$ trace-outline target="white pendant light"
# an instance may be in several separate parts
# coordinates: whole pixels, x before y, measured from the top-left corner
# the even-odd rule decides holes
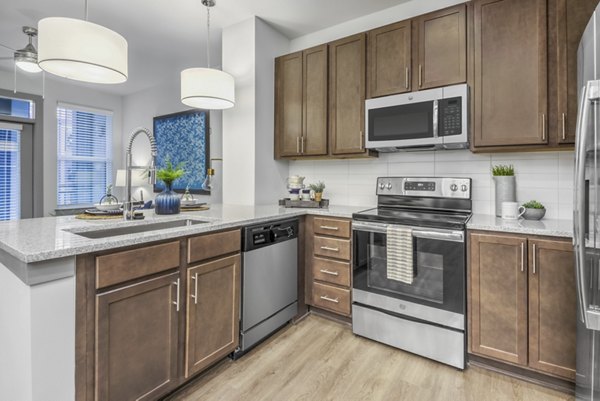
[[[38,44],[39,49],[38,58],[38,64],[45,71],[66,78],[86,82],[106,84],[115,84],[125,82],[128,76],[127,41],[119,34],[105,27],[87,21],[87,0],[85,4],[86,12],[86,20],[58,17],[45,18],[39,21],[38,26],[39,35]]]
[[[235,85],[234,78],[229,74],[220,70],[210,68],[210,8],[215,5],[215,0],[202,0],[202,4],[207,7],[207,68],[189,68],[181,72],[181,100],[183,104],[191,107],[212,110],[232,108],[235,104]]]

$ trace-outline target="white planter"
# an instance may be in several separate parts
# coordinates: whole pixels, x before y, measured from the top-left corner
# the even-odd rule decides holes
[[[493,176],[495,184],[495,213],[497,217],[501,217],[502,213],[502,202],[516,202],[516,191],[515,176]]]

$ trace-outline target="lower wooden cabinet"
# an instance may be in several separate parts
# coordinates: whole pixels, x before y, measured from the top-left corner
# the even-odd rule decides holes
[[[178,292],[180,284],[179,273],[174,273],[101,294],[96,297],[97,318],[96,325],[96,389],[95,400],[102,401],[154,400],[177,385],[178,371],[177,367],[178,329],[180,317],[180,308]]]
[[[576,330],[576,287],[574,275],[574,257],[571,241],[567,240],[494,233],[478,233],[470,233],[469,300],[469,350],[474,354],[513,364],[569,380],[575,380]]]
[[[186,336],[186,378],[202,370],[235,350],[239,342],[240,271],[241,260],[239,254],[206,263],[188,269],[187,325]]]

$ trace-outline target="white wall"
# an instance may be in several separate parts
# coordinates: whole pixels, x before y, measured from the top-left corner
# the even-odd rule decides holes
[[[180,84],[178,73],[163,83],[151,88],[123,97],[123,133],[120,153],[124,163],[124,153],[129,141],[129,136],[134,129],[141,126],[153,131],[153,117],[187,110],[190,108],[181,103],[180,96]],[[222,117],[220,111],[210,111],[210,118],[211,133],[210,140],[210,158],[222,159]],[[212,166],[216,171],[210,196],[195,195],[195,197],[211,203],[220,203],[222,199],[222,161],[212,161]],[[133,146],[133,164],[138,165],[148,165],[150,161],[150,147],[148,141],[144,135],[137,137]],[[145,201],[154,198],[151,185],[140,188],[134,188],[134,197],[139,198],[139,191],[143,189]],[[123,196],[125,190],[121,188],[119,193]]]
[[[236,107],[223,111],[223,156],[224,162],[223,203],[252,205],[257,204],[276,204],[277,199],[285,195],[285,179],[288,174],[288,163],[273,160],[274,118],[274,58],[280,54],[287,53],[289,49],[289,41],[281,34],[273,29],[260,19],[254,17],[238,24],[225,28],[222,35],[223,53],[223,69],[233,75],[236,81]]]
[[[376,205],[375,185],[377,177],[392,176],[414,176],[467,177],[473,180],[472,196],[474,213],[494,214],[494,186],[491,174],[491,165],[502,164],[514,164],[517,186],[517,198],[520,203],[534,199],[543,203],[547,209],[547,218],[571,219],[573,208],[573,181],[574,155],[573,151],[557,152],[474,154],[467,150],[449,151],[401,153],[382,154],[378,159],[366,160],[304,161],[294,161],[290,163],[290,174],[299,174],[307,177],[305,182],[310,183],[322,180],[326,185],[324,197],[329,199],[334,204],[353,205],[371,207]]]
[[[414,0],[400,4],[396,6],[349,21],[291,40],[290,45],[290,52],[298,51],[345,37],[354,34],[407,19],[451,6],[457,4],[464,3],[464,0]]]
[[[113,111],[113,172],[122,166],[121,148],[122,118],[122,97],[105,93],[88,86],[82,86],[62,80],[48,79],[47,76],[45,88],[43,132],[44,138],[44,188],[43,193],[44,215],[47,215],[56,208],[57,200],[56,192],[57,182],[57,133],[56,108],[58,103],[62,102],[106,110]],[[22,72],[18,74],[17,88],[19,92],[42,95],[42,83],[41,74],[25,76]],[[12,73],[0,70],[0,88],[10,90],[14,88]]]

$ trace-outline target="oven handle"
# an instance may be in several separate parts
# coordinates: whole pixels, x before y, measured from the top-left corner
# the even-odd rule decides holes
[[[399,226],[412,229],[412,233],[413,237],[454,242],[464,242],[464,232],[460,231],[436,229],[431,229],[425,230],[421,227],[405,226]],[[392,225],[388,224],[372,222],[354,221],[352,223],[352,231],[359,231],[387,234],[387,227]]]

